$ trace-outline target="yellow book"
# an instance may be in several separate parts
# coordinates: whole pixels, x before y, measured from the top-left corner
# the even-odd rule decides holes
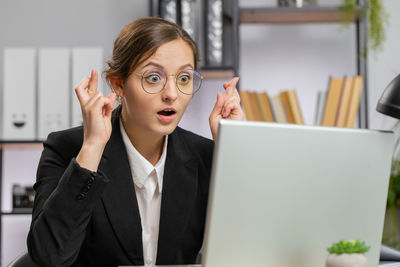
[[[339,105],[335,126],[341,127],[345,127],[346,123],[346,119],[347,117],[350,100],[352,89],[353,78],[351,77],[345,77],[343,82],[341,95]]]
[[[261,93],[258,93],[257,96],[258,101],[260,108],[263,121],[270,122],[275,122],[275,120],[272,112],[270,103],[270,99],[267,93],[265,92]]]
[[[248,91],[240,90],[239,92],[241,99],[241,100],[246,117],[248,121],[252,121],[255,120],[255,116],[254,115],[253,110],[251,107],[250,95]]]
[[[334,126],[335,124],[336,116],[339,104],[340,97],[341,93],[343,78],[330,78],[330,83],[325,107],[324,112],[322,124],[324,126]]]
[[[289,101],[293,116],[294,120],[294,123],[299,124],[304,124],[303,118],[300,107],[296,92],[295,90],[290,90],[289,92],[288,90],[288,95]]]
[[[346,127],[354,127],[356,117],[358,113],[361,95],[362,88],[363,84],[363,77],[361,76],[355,76],[353,80],[352,92],[351,93],[350,102],[348,110],[348,115],[346,121]]]
[[[283,104],[284,108],[286,112],[287,118],[289,123],[295,123],[295,121],[291,105],[289,98],[289,94],[288,91],[282,91],[279,96]]]
[[[256,121],[260,121],[264,120],[262,118],[261,110],[257,99],[257,93],[255,92],[249,92],[251,105],[252,111],[253,109],[254,119]]]

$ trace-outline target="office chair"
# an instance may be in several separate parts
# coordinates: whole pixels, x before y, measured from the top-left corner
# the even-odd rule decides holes
[[[11,262],[7,267],[38,267],[31,259],[28,253],[26,252],[20,255]]]

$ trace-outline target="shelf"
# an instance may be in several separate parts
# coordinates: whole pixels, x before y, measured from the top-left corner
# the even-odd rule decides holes
[[[296,8],[290,8],[278,7],[276,8],[241,8],[239,12],[239,19],[240,23],[269,23],[273,24],[304,23],[339,23],[343,21],[343,12],[340,8],[318,7]],[[358,17],[355,13],[351,21],[356,21]]]
[[[11,149],[43,149],[43,142],[41,141],[0,141],[0,150]]]
[[[208,69],[200,69],[200,72],[204,79],[218,79],[233,78],[235,75],[235,73],[233,69],[210,69],[206,68]]]
[[[2,217],[4,215],[30,215],[33,213],[31,212],[1,212]]]

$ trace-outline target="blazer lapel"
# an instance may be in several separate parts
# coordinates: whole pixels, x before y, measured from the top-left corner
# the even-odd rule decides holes
[[[140,215],[136,197],[135,190],[128,159],[126,149],[124,145],[120,131],[119,120],[119,116],[113,116],[112,123],[112,133],[110,139],[105,148],[99,167],[100,171],[107,175],[110,181],[102,195],[102,201],[113,228],[122,246],[133,264],[143,264],[142,231]]]
[[[181,235],[182,235],[188,220],[187,216],[196,196],[197,190],[197,170],[198,163],[192,156],[184,141],[176,129],[169,137],[168,141],[167,156],[164,173],[163,181],[162,198],[160,218],[160,224],[158,244],[157,264],[171,263],[175,259]]]

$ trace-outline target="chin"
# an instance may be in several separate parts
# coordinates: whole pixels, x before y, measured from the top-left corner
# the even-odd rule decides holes
[[[164,136],[167,135],[171,134],[176,128],[177,126],[177,124],[173,123],[174,124],[164,125],[159,126],[159,127],[157,131],[158,132],[162,135]]]

